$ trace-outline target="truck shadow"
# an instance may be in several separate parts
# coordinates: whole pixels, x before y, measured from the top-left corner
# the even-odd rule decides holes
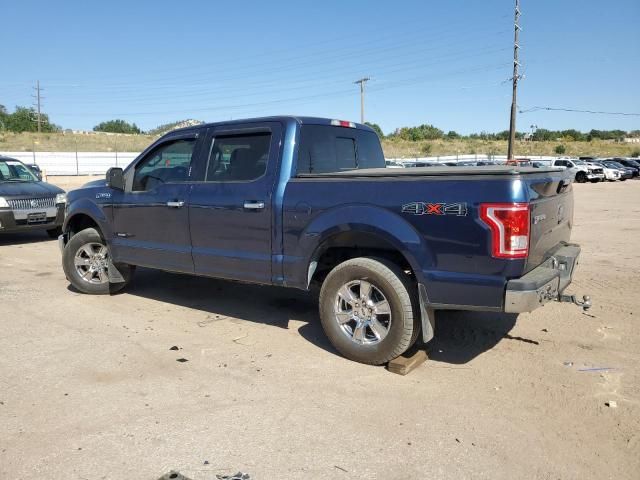
[[[291,321],[304,323],[298,329],[299,335],[314,345],[335,355],[339,355],[326,338],[319,320],[317,294],[278,287],[254,285],[222,280],[163,272],[139,267],[133,282],[124,292],[128,294],[202,311],[209,314],[197,324],[204,328],[210,323],[231,319],[234,323],[248,322],[288,329]],[[436,336],[427,348],[430,360],[452,364],[464,364],[492,348],[504,338],[532,343],[536,341],[515,337],[510,337],[509,333],[515,324],[518,315],[492,312],[438,311],[436,318]]]
[[[30,231],[15,233],[0,233],[0,246],[11,245],[18,245],[36,243],[47,241],[56,241],[50,238],[45,230],[33,230],[35,231]]]
[[[504,338],[522,341],[529,343],[538,343],[534,341],[509,335],[517,320],[517,314],[494,312],[457,311],[443,311],[436,312],[436,336],[427,346],[429,360],[453,364],[465,364],[481,354],[491,349]]]

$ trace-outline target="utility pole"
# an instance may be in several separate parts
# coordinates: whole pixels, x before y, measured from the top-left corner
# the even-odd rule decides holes
[[[35,92],[36,90],[36,95],[33,97],[36,99],[37,117],[36,122],[37,120],[37,129],[39,134],[41,131],[41,98],[42,100],[41,94],[41,90],[39,80],[36,83],[36,87],[34,87]]]
[[[365,83],[370,80],[370,77],[364,77],[354,82],[354,84],[359,84],[360,86],[361,102],[361,122],[363,125],[365,121],[364,116],[364,103],[365,87]]]
[[[512,101],[510,117],[510,122],[508,148],[507,159],[512,161],[514,153],[514,148],[516,132],[517,91],[518,81],[520,80],[518,55],[519,51],[519,35],[520,27],[519,23],[520,19],[520,0],[515,0],[515,11],[514,34],[514,48],[513,73],[512,82],[513,86],[512,95]]]

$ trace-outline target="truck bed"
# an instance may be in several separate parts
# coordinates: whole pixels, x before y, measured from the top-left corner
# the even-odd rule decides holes
[[[539,168],[529,167],[503,166],[462,167],[453,167],[449,166],[435,167],[397,168],[379,168],[346,170],[337,172],[319,173],[306,173],[298,174],[298,178],[327,178],[338,177],[342,178],[367,177],[388,177],[443,176],[475,175],[482,176],[525,175],[556,172],[562,169],[556,168]]]

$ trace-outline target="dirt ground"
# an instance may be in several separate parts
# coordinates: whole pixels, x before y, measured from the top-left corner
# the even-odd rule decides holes
[[[640,338],[637,322],[640,315],[640,180],[621,183],[575,185],[577,207],[574,240],[583,246],[583,258],[570,291],[591,294],[594,306],[589,315],[572,305],[552,303],[531,314],[516,316],[487,313],[440,312],[430,360],[405,378],[382,369],[350,362],[337,355],[324,338],[318,319],[316,301],[308,294],[284,289],[244,285],[140,269],[127,292],[110,297],[89,297],[70,291],[63,274],[56,242],[39,233],[0,236],[0,479],[156,479],[173,470],[197,480],[243,471],[255,479],[517,479],[637,479],[640,473]]]

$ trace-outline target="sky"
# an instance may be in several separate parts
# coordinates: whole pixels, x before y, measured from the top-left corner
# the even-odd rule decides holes
[[[43,110],[53,122],[65,128],[89,130],[99,122],[120,117],[146,130],[165,123],[189,118],[212,121],[282,114],[317,116],[360,121],[360,93],[354,81],[366,76],[365,120],[378,123],[387,134],[399,127],[426,123],[462,133],[502,131],[508,128],[511,93],[514,0],[385,1],[359,0],[288,1],[111,1],[107,2],[0,0],[0,103],[8,108],[32,105],[35,82],[41,81]],[[551,129],[640,129],[640,115],[612,115],[540,110],[535,107],[544,107],[640,114],[640,0],[522,0],[520,51],[523,78],[518,91],[518,130],[527,132],[532,126]]]

